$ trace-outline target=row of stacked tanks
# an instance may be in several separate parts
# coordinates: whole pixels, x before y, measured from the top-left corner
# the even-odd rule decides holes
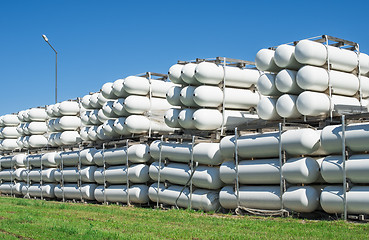
[[[281,45],[276,48],[260,50],[256,56],[256,68],[248,66],[249,62],[220,58],[208,61],[180,62],[169,68],[169,82],[165,75],[149,73],[139,76],[131,76],[104,84],[99,92],[89,94],[81,98],[43,107],[34,108],[0,117],[0,145],[3,155],[0,159],[0,193],[35,198],[108,202],[115,202],[127,204],[159,204],[210,211],[239,208],[270,210],[286,210],[301,213],[321,211],[331,214],[344,213],[344,195],[348,214],[369,214],[369,122],[348,123],[345,127],[345,146],[348,153],[344,163],[342,153],[342,124],[319,127],[286,127],[281,131],[276,131],[276,123],[307,117],[326,120],[339,115],[338,107],[357,108],[367,113],[369,92],[369,55],[309,40],[303,40],[294,45]],[[344,164],[349,190],[344,194]],[[226,133],[220,139],[215,137],[219,131]],[[248,131],[233,131],[248,125]],[[261,130],[260,125],[270,126]],[[252,130],[253,125],[258,126],[256,131]]]

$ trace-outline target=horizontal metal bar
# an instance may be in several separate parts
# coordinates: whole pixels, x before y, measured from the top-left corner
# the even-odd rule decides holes
[[[327,37],[329,40],[337,42],[341,42],[345,44],[346,45],[354,46],[354,47],[358,45],[356,42],[349,41],[344,39],[339,38],[327,35],[323,35],[322,38],[323,38]]]

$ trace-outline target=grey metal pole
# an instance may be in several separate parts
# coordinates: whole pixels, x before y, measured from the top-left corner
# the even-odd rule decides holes
[[[54,48],[49,42],[47,37],[45,36],[47,35],[42,35],[43,39],[45,40],[55,53],[56,60],[55,63],[55,103],[57,103],[57,55],[58,53]]]

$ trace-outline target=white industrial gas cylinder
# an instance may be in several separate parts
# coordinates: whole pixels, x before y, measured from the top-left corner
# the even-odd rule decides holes
[[[186,86],[181,89],[180,96],[180,100],[183,105],[189,107],[199,107],[194,101],[193,95],[194,97],[194,91],[196,87],[192,86]]]
[[[114,81],[112,88],[112,90],[115,96],[117,96],[117,98],[124,98],[130,95],[125,91],[123,87],[124,83],[124,79],[116,79],[118,80]]]
[[[350,156],[346,163],[346,177],[353,183],[369,183],[369,178],[368,174],[366,174],[369,169],[369,154],[361,154],[359,155],[354,155]],[[329,183],[342,183],[343,179],[342,166],[342,155],[332,155],[323,158],[321,165],[321,174],[324,180]]]
[[[114,101],[114,102],[112,106],[112,109],[117,116],[129,116],[130,114],[125,108],[125,98],[119,98],[115,100]]]
[[[88,130],[88,136],[91,140],[92,141],[97,141],[98,139],[97,134],[97,130],[98,126],[91,126]]]
[[[185,108],[181,110],[180,111],[178,114],[178,122],[180,126],[181,127],[185,129],[195,129],[195,127],[193,119],[193,113],[198,109]]]
[[[89,115],[89,122],[90,120],[93,125],[98,125],[102,123],[98,118],[98,117],[99,110],[98,109],[94,109],[93,111],[92,109]]]
[[[104,178],[107,183],[114,184],[125,184],[127,181],[127,172],[128,174],[128,181],[135,183],[145,183],[150,180],[149,173],[149,166],[142,164],[133,164],[129,166],[128,171],[127,170],[127,166],[124,165],[120,166],[111,166],[105,169],[101,167],[96,169],[94,173],[94,177],[95,181],[99,184],[104,184]]]
[[[4,125],[5,126],[17,126],[20,122],[17,115],[15,114],[7,114],[3,116],[2,117],[2,122]]]
[[[10,194],[21,195],[22,193],[22,189],[26,184],[27,183],[19,182],[15,184],[12,182],[4,182],[0,184],[0,191],[5,194]]]
[[[81,200],[79,199],[90,200],[95,200],[94,193],[95,190],[97,186],[96,184],[84,184],[80,186],[77,185],[79,184],[64,184],[63,186],[59,185],[55,186],[54,192],[56,197],[56,198],[61,199],[63,198],[68,199],[74,199]]]
[[[295,57],[294,50],[295,52],[295,46],[285,44],[281,44],[283,45],[278,46],[275,51],[274,54],[274,60],[277,66],[281,68],[283,68],[297,70],[303,66],[303,65],[298,62]]]
[[[114,127],[115,119],[110,119],[106,121],[102,126],[102,130],[104,135],[111,137],[117,137],[121,134],[118,134],[116,131],[115,133]]]
[[[84,166],[80,168],[82,169],[78,169],[78,167],[65,167],[62,169],[55,172],[55,179],[58,183],[59,182],[65,181],[64,182],[76,183],[80,180],[83,182],[94,183],[95,181],[94,177],[94,173],[98,167],[94,166]]]
[[[191,201],[191,205],[193,209],[201,210],[206,211],[215,211],[220,208],[219,202],[219,198],[218,191],[203,189],[197,189],[193,191],[192,196],[192,200],[190,197],[190,191],[188,187],[183,188],[183,186],[176,185],[172,185],[166,188],[164,184],[160,184],[158,188],[157,182],[150,186],[149,191],[149,197],[151,201],[156,202],[162,203],[174,206],[175,205],[185,208],[189,207]]]
[[[130,162],[137,163],[143,163],[148,162],[151,158],[149,145],[145,144],[135,144],[131,146],[129,146],[128,151],[128,158]]]
[[[278,73],[275,78],[275,83],[276,87],[280,92],[285,93],[295,94],[299,94],[303,91],[298,85],[296,79],[297,72],[292,70],[284,69],[279,72]]]
[[[82,141],[82,140],[80,136],[78,131],[65,131],[56,137],[60,140],[62,146],[63,145],[74,145]]]
[[[113,90],[113,84],[112,82],[108,82],[106,83],[102,86],[101,91],[102,95],[107,99],[114,99],[118,98],[117,94],[116,96]]]
[[[294,158],[288,159],[286,163],[282,165],[282,174],[285,180],[290,183],[295,184],[309,184],[313,183],[317,180],[320,175],[319,170],[320,172],[320,168],[319,165],[315,159],[308,157],[300,157],[298,158]]]
[[[103,114],[108,118],[113,118],[118,117],[113,110],[113,105],[115,102],[115,100],[110,100],[106,102],[105,102],[102,108]]]
[[[106,149],[101,149],[94,153],[93,158],[94,163],[99,166],[103,166],[104,165],[104,161],[109,165],[121,165],[126,163],[126,159],[127,149],[126,147],[120,147],[122,148]]]
[[[173,105],[169,104],[167,100],[163,98],[159,98],[153,97],[151,99],[145,96],[143,96],[131,95],[126,98],[124,102],[124,109],[131,114],[143,114],[149,111],[162,111],[170,109]]]
[[[261,74],[257,82],[257,87],[260,94],[267,96],[279,96],[283,94],[277,89],[275,82],[276,80],[276,74],[274,73],[265,73]]]
[[[187,63],[182,67],[181,74],[181,79],[186,83],[192,85],[201,85],[201,84],[195,77],[195,70],[197,66],[197,64],[193,63]]]
[[[118,148],[110,149],[100,150],[94,154],[93,159],[95,164],[99,166],[103,166],[104,164],[104,159],[107,164],[112,165],[121,165],[126,164],[127,152],[127,148],[125,147],[120,147],[122,148]],[[137,145],[133,145],[128,148],[128,160],[133,163],[144,163],[150,160],[150,153],[149,155],[150,150],[149,146],[145,144],[135,144]]]
[[[125,117],[121,117],[116,119],[115,120],[113,126],[114,131],[120,135],[123,136],[124,136],[132,134],[128,131],[126,126],[125,123],[126,118]]]
[[[40,182],[42,175],[42,181],[45,182],[55,182],[55,173],[57,169],[55,168],[49,168],[41,170],[42,169],[36,168],[38,169],[33,169],[29,171],[27,170],[23,171],[22,174],[23,181],[27,181],[27,177],[30,181],[36,182]]]
[[[369,186],[353,186],[346,194],[347,209],[347,213],[352,214],[369,214]],[[343,190],[343,186],[328,186],[323,189],[320,198],[320,203],[323,210],[328,213],[335,214],[343,213],[344,209]]]
[[[86,109],[93,109],[93,108],[90,104],[91,95],[87,94],[89,95],[84,95],[86,96],[82,97],[81,102],[82,106]],[[49,116],[48,108],[46,109],[48,114]]]
[[[277,98],[275,97],[261,97],[256,109],[257,109],[257,113],[260,118],[264,120],[276,120],[281,118],[277,112],[276,108]]]
[[[255,209],[276,210],[281,209],[280,186],[240,186],[239,191],[239,205],[243,207]],[[237,200],[237,194],[233,186],[225,186],[219,193],[219,198],[220,204],[223,208],[228,209],[234,209],[238,207]]]
[[[176,162],[183,162],[188,163],[191,158],[191,151],[192,143],[178,143],[164,142],[162,143],[158,139],[150,144],[150,154],[154,159],[159,160],[160,153],[160,146],[161,144],[162,159],[168,158],[169,159]],[[199,143],[194,146],[193,153],[194,161],[201,164],[214,165],[218,165],[223,162],[219,146],[219,143]]]
[[[145,95],[149,94],[151,87],[151,92],[152,96],[158,97],[165,98],[165,95],[169,88],[173,87],[173,83],[159,80],[152,79],[150,80],[146,78],[142,77],[134,76],[130,76],[126,78],[123,84],[123,88],[127,93],[135,95]],[[151,85],[150,87],[150,83],[151,81]]]
[[[182,87],[178,86],[174,86],[170,88],[166,94],[166,98],[169,103],[174,106],[182,106],[182,102],[180,100],[180,93],[182,89]]]
[[[17,127],[13,126],[6,126],[8,127],[4,127],[1,129],[1,133],[4,138],[16,138],[20,137],[20,135],[18,131],[17,132]]]
[[[167,110],[164,116],[164,120],[166,125],[172,128],[179,128],[182,126],[179,124],[178,117],[179,119],[179,114],[181,111],[181,109],[172,108],[168,110]]]
[[[332,95],[331,100],[329,99],[329,95],[322,93],[306,91],[299,95],[296,101],[297,108],[299,112],[303,115],[310,116],[314,116],[325,115],[329,114],[330,108],[330,104],[332,104],[332,109],[338,106],[344,106],[348,108],[353,107],[360,107],[360,101],[353,97],[348,97],[336,95]]]
[[[46,121],[47,117],[47,114],[45,109],[43,108],[32,108],[28,110],[27,111],[28,116],[28,120],[33,121]]]
[[[296,105],[296,101],[298,96],[290,94],[285,94],[281,96],[280,96],[277,101],[276,104],[276,110],[279,116],[283,117],[284,118],[297,118],[301,116],[301,114],[297,109]]]
[[[296,79],[297,83],[302,89],[320,92],[325,92],[328,88],[330,82],[332,89],[332,93],[340,95],[353,96],[359,89],[359,78],[354,74],[337,71],[332,70],[329,72],[323,68],[312,66],[303,66],[297,73]]]
[[[70,130],[71,131],[78,129],[81,125],[81,119],[77,116],[64,116],[60,118],[59,118],[56,124],[57,124],[60,129],[64,131]]]
[[[281,68],[277,66],[274,60],[274,52],[276,51],[269,49],[260,49],[256,55],[255,61],[257,69],[261,71],[276,72],[280,71],[281,69]]]
[[[34,184],[29,186],[25,185],[22,186],[22,193],[23,195],[27,195],[27,194],[31,197],[42,197],[40,196],[47,198],[55,198],[54,190],[55,184],[44,184],[42,185],[38,184]]]
[[[30,135],[28,139],[28,147],[31,148],[41,148],[47,146],[48,142],[48,139],[43,135]]]
[[[224,186],[224,183],[220,180],[219,167],[199,166],[195,167],[193,175],[192,174],[191,169],[188,164],[180,163],[169,163],[165,165],[163,163],[159,168],[159,162],[155,162],[150,165],[149,173],[151,178],[155,181],[159,180],[158,179],[159,172],[160,170],[160,180],[163,182],[167,181],[174,184],[182,185],[186,185],[192,175],[192,184],[198,188],[209,189],[218,189]]]
[[[296,45],[295,50],[295,56],[297,61],[303,64],[318,66],[323,66],[326,62],[328,57],[332,69],[343,71],[350,72],[354,70],[358,64],[358,59],[357,54],[353,51],[347,50],[332,46],[326,46],[321,43],[316,42],[309,40],[302,40]]]
[[[17,140],[16,138],[14,139],[2,139],[0,143],[2,150],[4,150],[9,151],[14,150],[18,148]]]
[[[101,105],[98,100],[99,94],[98,92],[94,93],[93,93],[90,98],[90,104],[93,109],[98,109],[102,107],[102,103]]]
[[[311,186],[291,186],[293,187],[289,187],[285,193],[284,192],[282,198],[283,206],[286,208],[296,212],[313,212],[318,209],[319,205],[320,206],[319,202],[320,192],[315,188]]]
[[[28,134],[32,135],[33,134],[43,134],[47,132],[47,126],[46,122],[35,122],[35,121],[27,124],[27,130],[26,130]]]
[[[363,152],[369,150],[369,146],[367,143],[369,139],[369,123],[357,123],[355,124],[350,124],[346,126],[345,132],[345,136],[346,146],[353,152]],[[328,153],[335,153],[342,154],[342,125],[332,125],[324,127],[321,133],[321,140],[322,148]]]
[[[243,88],[250,88],[254,83],[255,85],[260,74],[258,70],[254,69],[243,69],[238,67],[218,65],[214,63],[208,62],[202,62],[197,65],[195,72],[195,76],[198,81],[204,84],[216,85],[224,81],[225,86]]]
[[[245,158],[260,157],[278,157],[279,132],[269,132],[267,133],[256,133],[244,135],[238,137],[238,155]],[[312,129],[298,129],[294,130],[289,130],[283,133],[282,134],[282,149],[291,155],[306,155],[311,154],[318,150],[320,146],[319,132]],[[235,135],[224,137],[220,142],[220,147],[223,157],[227,159],[233,158],[235,147],[234,149]]]
[[[204,86],[199,86],[194,89],[193,98],[194,102],[201,107],[218,107],[223,104],[223,100],[225,108],[238,109],[248,109],[252,107],[256,107],[256,106],[259,101],[259,94],[250,90],[245,89],[229,88],[225,88],[224,91],[220,88],[215,86],[210,86],[202,85]]]
[[[78,102],[70,101],[64,101],[60,103],[59,108],[59,112],[63,115],[69,115],[74,116],[80,113],[80,107]]]
[[[25,115],[27,111],[30,111],[28,110],[21,110],[23,111],[19,111],[17,115],[18,119],[21,123],[24,122],[26,122],[26,120],[23,116],[24,113]],[[0,126],[3,126],[2,120],[0,120]]]
[[[88,148],[80,151],[60,152],[55,155],[55,161],[59,167],[62,163],[63,160],[63,166],[77,166],[80,160],[82,165],[94,165],[93,158],[94,154],[98,151],[96,149],[92,148]]]
[[[139,134],[146,133],[150,131],[153,133],[163,133],[174,132],[175,129],[169,127],[164,123],[163,119],[154,118],[150,118],[142,115],[130,115],[130,116],[126,118],[125,123],[127,130],[131,133],[135,133]]]
[[[134,184],[136,185],[131,185],[128,190],[126,185],[112,185],[105,188],[103,187],[105,186],[98,186],[95,190],[94,192],[95,198],[98,202],[105,202],[103,201],[112,202],[120,202],[127,203],[129,198],[130,203],[137,203],[141,204],[149,202],[148,191],[149,186]]]
[[[97,100],[98,104],[102,106],[108,101],[112,101],[114,99],[110,99],[106,98],[105,97],[101,91],[98,93]]]
[[[256,184],[258,185],[263,184],[278,184],[280,181],[279,158],[273,159],[266,159],[248,160],[240,161],[238,168],[238,179],[239,183],[246,185],[247,184],[251,185]],[[220,167],[220,178],[224,183],[229,184],[234,184],[237,176],[235,162],[233,160],[222,163]]]
[[[182,64],[176,64],[172,66],[171,66],[168,72],[169,78],[173,83],[178,84],[183,84],[185,83],[181,77],[181,72],[184,65]]]
[[[224,117],[219,110],[215,109],[199,109],[194,112],[192,117],[194,124],[195,128],[199,130],[214,130],[220,128],[224,122],[224,127],[229,128],[233,128],[237,126],[258,120],[260,118],[255,114],[251,114],[245,111],[228,110],[224,111]]]

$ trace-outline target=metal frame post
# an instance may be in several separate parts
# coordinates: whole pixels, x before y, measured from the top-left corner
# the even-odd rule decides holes
[[[40,185],[41,197],[40,195],[42,201],[43,199],[43,163],[42,156],[41,154],[40,161]]]
[[[149,131],[148,136],[151,137],[152,131],[151,117],[152,111],[151,113],[152,105],[152,83],[151,72],[148,72],[149,89],[149,95],[150,109],[148,113],[149,123]]]
[[[127,139],[126,142],[126,186],[127,192],[126,190],[127,194],[127,205],[129,206],[131,205],[130,202],[129,190],[130,186],[129,179],[129,160],[128,151],[129,143],[129,139]]]
[[[235,133],[235,153],[234,155],[235,161],[236,179],[235,184],[237,200],[237,208],[240,207],[240,197],[239,180],[239,166],[238,149],[238,129],[237,127],[234,129]]]
[[[65,202],[65,193],[64,178],[64,164],[63,155],[62,153],[60,154],[61,158],[61,182],[62,186],[61,184],[62,194],[62,201]]]
[[[343,217],[346,222],[347,218],[347,185],[346,166],[346,151],[345,132],[345,115],[343,115],[341,116],[342,126],[342,138],[341,136],[342,142],[342,163],[343,181],[343,200],[344,210]]]
[[[11,182],[10,180],[11,184],[11,196],[13,196],[13,188],[14,184],[13,179],[13,174],[15,173],[14,168],[13,158],[12,156],[11,163],[11,169],[13,171],[10,171]]]
[[[330,64],[329,47],[329,40],[327,35],[324,35],[326,45],[325,43],[325,45],[327,53],[327,57],[326,60],[327,64],[328,82],[329,97],[330,107],[329,111],[331,123],[333,119],[333,117],[332,94],[332,89],[330,73],[331,68]]]
[[[224,56],[223,61],[223,73],[224,71],[223,79],[222,84],[223,82],[222,92],[223,90],[222,108],[222,117],[221,132],[221,136],[225,135],[224,134],[225,116],[225,99],[226,77],[226,59]]]
[[[161,170],[162,158],[162,148],[163,140],[163,136],[161,136],[161,139],[159,145],[159,160],[158,173],[157,190],[157,194],[156,207],[159,208],[159,199],[160,183]]]
[[[103,178],[104,182],[103,185],[104,186],[103,190],[104,204],[107,204],[106,197],[106,186],[107,188],[106,181],[106,168],[105,153],[105,143],[103,143],[103,149],[102,153],[103,161]]]
[[[278,143],[279,155],[279,162],[280,168],[279,167],[280,178],[280,192],[281,206],[281,210],[285,209],[284,208],[284,205],[282,199],[282,198],[284,191],[284,180],[282,172],[283,161],[282,146],[282,135],[283,127],[282,123],[279,123],[278,127],[279,133]]]
[[[193,168],[194,160],[194,149],[195,141],[195,137],[193,134],[192,138],[191,151],[190,168],[191,169],[190,180],[190,192],[189,205],[189,209],[192,209],[192,205],[193,189],[193,177],[192,177],[194,173],[194,166]]]
[[[83,202],[83,198],[82,189],[81,190],[82,186],[82,175],[81,170],[82,166],[81,159],[81,144],[79,144],[78,159],[78,167],[79,179],[79,183],[78,181],[80,196],[81,202]]]
[[[30,179],[29,180],[30,171],[29,156],[29,149],[27,152],[27,158],[26,156],[27,160],[27,195],[25,195],[29,198],[30,196],[29,195]]]

